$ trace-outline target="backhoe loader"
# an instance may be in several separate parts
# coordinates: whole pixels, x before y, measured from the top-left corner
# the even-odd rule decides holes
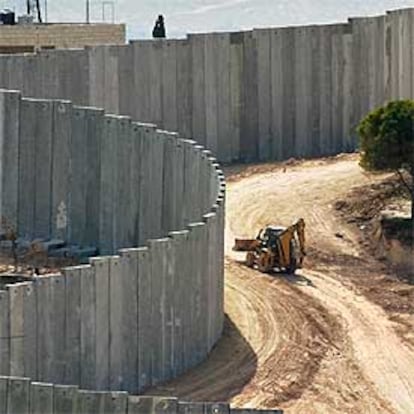
[[[270,226],[261,229],[256,239],[235,239],[234,251],[247,251],[246,260],[246,265],[252,268],[257,267],[258,270],[264,273],[269,273],[275,269],[284,270],[289,274],[294,274],[297,268],[301,268],[305,254],[305,235],[304,233],[305,225],[304,219],[300,219],[292,225],[288,227]]]

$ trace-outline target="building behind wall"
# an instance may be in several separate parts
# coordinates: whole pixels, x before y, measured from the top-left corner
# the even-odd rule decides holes
[[[0,25],[0,53],[20,53],[31,52],[42,49],[81,48],[89,46],[108,44],[119,45],[125,43],[126,35],[126,29],[124,24],[109,24],[105,23],[95,24],[66,24],[55,23],[51,24],[28,24],[6,25]]]

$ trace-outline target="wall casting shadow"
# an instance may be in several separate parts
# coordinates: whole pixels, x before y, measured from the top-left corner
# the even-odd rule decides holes
[[[177,378],[168,382],[147,390],[144,394],[177,397],[181,400],[200,402],[227,402],[240,393],[254,376],[257,370],[257,357],[253,349],[230,318],[226,314],[225,318],[223,334],[204,362]]]

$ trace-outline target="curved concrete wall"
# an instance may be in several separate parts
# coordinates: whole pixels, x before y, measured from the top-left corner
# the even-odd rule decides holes
[[[0,292],[0,375],[27,376],[37,381],[78,385],[88,389],[136,392],[174,377],[201,362],[221,335],[223,321],[224,177],[211,153],[195,143],[149,125],[131,122],[130,118],[104,115],[102,110],[72,106],[70,102],[21,98],[18,92],[0,90],[1,220],[29,240],[40,238],[47,240],[59,238],[83,246],[97,245],[104,254],[119,254],[92,258],[89,265],[67,268],[59,275],[36,277],[33,282],[10,285]]]
[[[184,40],[132,41],[129,45],[96,47],[83,50],[45,52],[30,56],[0,56],[0,86],[22,89],[25,96],[72,99],[76,104],[104,107],[108,112],[128,115],[137,120],[154,123],[167,130],[179,132],[181,136],[194,139],[212,151],[223,162],[279,159],[328,155],[356,149],[354,127],[368,110],[390,99],[414,97],[413,40],[414,8],[389,12],[383,16],[350,19],[348,23],[331,25],[262,29],[245,32],[190,35]]]

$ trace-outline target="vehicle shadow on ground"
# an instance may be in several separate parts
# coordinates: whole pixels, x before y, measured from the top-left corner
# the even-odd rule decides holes
[[[301,274],[296,273],[294,274],[289,274],[281,272],[274,272],[271,274],[281,277],[288,282],[293,284],[309,286],[315,288],[317,288],[316,287],[310,279],[305,276]]]
[[[274,270],[268,273],[262,273],[256,268],[252,269],[246,265],[245,260],[235,260],[240,265],[255,271],[260,275],[265,275],[276,278],[280,278],[285,280],[290,283],[300,285],[310,286],[316,289],[316,287],[312,281],[298,271],[294,274],[289,274],[283,271],[278,270]]]
[[[182,400],[198,402],[228,402],[235,396],[240,394],[245,386],[249,383],[256,373],[258,361],[255,352],[231,319],[226,314],[225,318],[223,334],[204,362],[175,379],[148,390],[145,394],[176,397]]]

